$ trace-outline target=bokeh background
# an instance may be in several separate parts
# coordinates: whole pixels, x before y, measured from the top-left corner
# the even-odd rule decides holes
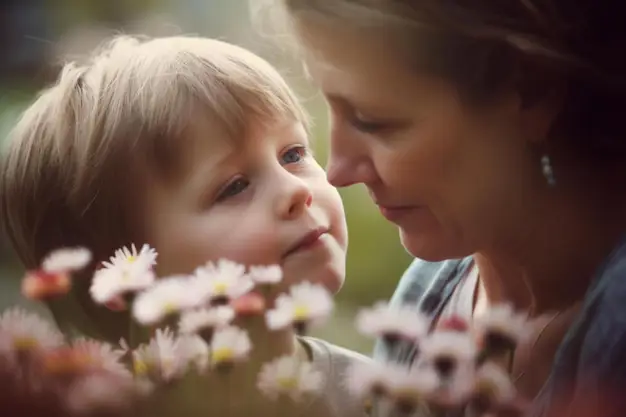
[[[317,158],[325,165],[327,152],[325,139],[328,129],[328,121],[323,101],[319,94],[307,84],[297,59],[289,50],[278,46],[277,36],[284,35],[265,24],[261,33],[257,24],[258,19],[251,18],[248,0],[0,0],[0,146],[5,144],[7,135],[23,107],[31,101],[38,90],[54,79],[61,63],[73,56],[80,56],[101,43],[103,39],[116,33],[141,34],[156,36],[191,34],[217,38],[247,47],[273,63],[285,76],[298,93],[311,113],[315,123],[314,133]],[[358,335],[353,324],[357,309],[390,296],[402,272],[410,262],[410,258],[400,245],[396,228],[382,218],[362,187],[356,186],[341,191],[346,208],[350,238],[346,284],[337,298],[337,310],[331,322],[317,332],[319,336],[343,346],[367,353],[371,350],[371,341]],[[23,272],[12,253],[5,237],[0,235],[0,310],[17,303],[45,312],[43,308],[19,298],[19,281]]]

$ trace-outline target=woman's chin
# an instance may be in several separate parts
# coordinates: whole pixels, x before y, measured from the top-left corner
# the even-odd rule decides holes
[[[401,243],[407,252],[413,256],[420,259],[431,262],[437,262],[452,259],[462,258],[471,255],[472,252],[466,249],[462,243],[448,237],[445,237],[440,234],[418,233],[406,231],[400,227],[399,231]]]

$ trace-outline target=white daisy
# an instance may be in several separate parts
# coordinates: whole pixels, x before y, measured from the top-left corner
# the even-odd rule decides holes
[[[179,323],[179,329],[181,333],[189,334],[192,333],[197,333],[207,329],[211,331],[217,328],[223,327],[231,323],[235,317],[235,312],[233,308],[226,306],[219,306],[212,308],[199,308],[201,309],[188,310],[182,313]]]
[[[429,320],[422,314],[418,311],[412,308],[402,306],[396,307],[389,306],[386,302],[378,302],[373,308],[363,309],[358,313],[356,321],[358,330],[363,334],[368,336],[389,338],[394,339],[403,339],[416,342],[428,333],[429,325]]]
[[[113,302],[128,293],[137,292],[148,288],[155,282],[156,278],[153,270],[145,263],[139,263],[126,265],[114,266],[98,270],[94,275],[90,289],[90,293],[93,300],[100,304],[107,304]]]
[[[63,335],[49,322],[36,314],[30,313],[18,307],[13,307],[3,312],[0,316],[0,333],[7,343],[2,346],[15,351],[46,350],[60,347],[64,342]]]
[[[210,351],[211,353],[211,363],[217,367],[226,367],[243,360],[247,359],[248,355],[252,348],[252,344],[247,332],[234,326],[229,326],[217,330],[212,338]]]
[[[386,371],[385,379],[388,387],[388,394],[397,409],[402,413],[410,414],[429,398],[439,386],[439,379],[435,372],[418,371],[414,369],[409,369],[400,365],[385,365]]]
[[[155,335],[147,345],[141,345],[132,352],[133,358],[133,365],[135,374],[140,377],[146,377],[155,381],[170,381],[183,375],[187,368],[188,364],[186,356],[180,354],[180,341],[169,328],[165,328],[157,330]]]
[[[146,269],[151,268],[156,264],[156,259],[158,255],[156,251],[145,243],[138,252],[134,244],[132,244],[130,248],[126,247],[123,247],[115,251],[114,256],[112,256],[108,262],[103,262],[104,268],[113,268],[132,269],[138,267]]]
[[[478,350],[473,338],[469,334],[453,331],[443,331],[436,331],[423,339],[419,346],[419,362],[424,362],[428,364],[432,364],[442,377],[449,377],[461,366],[465,364],[473,364],[477,358]]]
[[[158,323],[166,317],[179,311],[197,307],[199,303],[198,294],[193,290],[192,281],[188,276],[172,276],[157,281],[153,286],[140,293],[133,304],[133,317],[140,323],[146,325],[152,325]]]
[[[516,389],[509,376],[501,367],[493,363],[488,362],[481,366],[478,370],[476,375],[475,394],[486,400],[491,404],[497,406],[505,404],[514,400],[517,394]]]
[[[524,315],[515,313],[512,306],[508,304],[502,304],[491,307],[484,315],[475,318],[474,323],[474,328],[485,349],[494,351],[511,350],[515,348],[520,341],[528,336],[529,330],[526,319]]]
[[[183,356],[189,365],[194,365],[199,372],[203,372],[208,368],[210,356],[208,344],[200,337],[196,335],[184,335],[179,338],[179,354]]]
[[[65,248],[56,250],[48,254],[44,259],[42,263],[42,270],[49,273],[66,273],[80,270],[86,267],[92,259],[92,254],[88,249],[81,247],[75,248]]]
[[[254,266],[250,267],[249,271],[249,275],[256,284],[263,285],[272,285],[277,284],[282,281],[283,277],[283,273],[282,268],[278,265],[271,265],[267,266]]]
[[[130,248],[124,247],[115,251],[114,256],[110,258],[109,262],[102,262],[102,268],[97,271],[93,279],[90,290],[92,298],[98,303],[105,304],[114,300],[127,293],[139,291],[147,288],[154,283],[156,278],[153,269],[156,262],[157,255],[154,249],[145,244],[138,253],[134,243]]]
[[[306,361],[302,361],[295,357],[291,356],[283,356],[263,365],[258,376],[257,386],[262,393],[270,398],[275,400],[282,396],[288,397],[295,401],[299,401],[305,396],[317,393],[321,390],[324,379],[322,374],[314,368],[312,364]]]
[[[299,333],[304,333],[307,329],[309,325],[316,325],[326,320],[331,313],[333,308],[333,300],[331,295],[327,289],[321,285],[308,282],[304,282],[299,284],[292,286],[289,295],[283,294],[276,299],[275,308],[266,313],[266,322],[269,329],[274,330],[283,329],[293,324]]]
[[[245,294],[253,288],[254,284],[251,279],[245,272],[245,266],[225,259],[219,259],[217,263],[209,262],[204,266],[196,269],[195,273],[196,283],[196,290],[209,304],[210,302],[224,304]]]
[[[438,388],[429,394],[429,401],[442,407],[458,407],[467,404],[472,395],[475,385],[475,366],[473,362],[458,362],[451,373],[442,376],[440,369],[435,368],[435,364],[431,363],[427,366],[415,370],[421,374],[429,373],[435,375],[438,381]]]
[[[103,370],[115,374],[125,376],[130,376],[130,372],[122,362],[121,358],[126,354],[107,343],[95,340],[85,339],[77,339],[72,344],[72,349],[79,353],[84,357],[87,366],[96,370]]]
[[[366,399],[371,396],[378,397],[386,394],[389,390],[388,375],[385,368],[380,363],[374,362],[354,362],[348,369],[345,376],[345,385],[347,390],[351,393],[353,397],[360,399]]]
[[[131,405],[138,392],[136,385],[131,378],[103,373],[95,373],[77,379],[69,388],[65,397],[66,404],[71,411],[80,415],[88,415],[96,411],[102,411],[106,410],[115,411],[121,410]]]
[[[119,342],[118,340],[118,344],[114,349],[114,351],[121,357],[123,357],[131,353],[132,351],[128,343],[124,338],[120,338]]]

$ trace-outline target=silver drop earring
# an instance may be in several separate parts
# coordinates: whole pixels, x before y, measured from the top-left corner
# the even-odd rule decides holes
[[[541,158],[541,162],[542,172],[547,182],[550,187],[554,187],[556,185],[556,181],[552,165],[550,158],[546,153]]]

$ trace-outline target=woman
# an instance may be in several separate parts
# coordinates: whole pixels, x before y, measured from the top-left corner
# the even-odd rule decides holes
[[[510,369],[520,391],[534,399],[536,415],[559,414],[582,410],[583,401],[597,416],[600,405],[607,406],[605,415],[625,415],[624,400],[610,394],[626,383],[626,309],[620,305],[626,294],[626,138],[626,28],[621,17],[621,3],[615,0],[503,0],[490,2],[463,0],[336,0],[331,1],[275,0],[280,11],[285,11],[302,52],[308,73],[326,97],[332,121],[328,178],[339,188],[363,182],[383,215],[398,226],[404,247],[417,259],[402,278],[393,301],[417,305],[437,319],[453,313],[471,320],[495,303],[508,302],[535,318],[534,334],[515,352]],[[410,361],[410,353],[397,346],[378,346],[377,357]]]

